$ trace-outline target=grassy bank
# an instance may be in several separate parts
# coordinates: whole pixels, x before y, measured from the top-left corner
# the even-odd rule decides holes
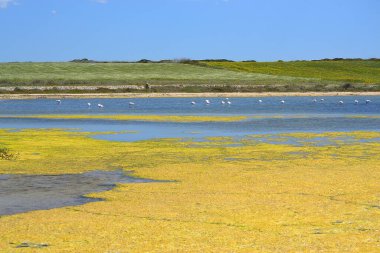
[[[346,92],[338,92],[333,92],[264,92],[266,93],[258,92],[247,92],[243,93],[225,92],[216,92],[190,93],[192,92],[180,93],[171,92],[161,93],[157,92],[153,93],[149,93],[145,92],[141,93],[136,92],[124,93],[75,93],[48,93],[40,94],[42,93],[24,94],[0,94],[0,99],[71,99],[96,98],[169,98],[167,97],[176,98],[219,98],[223,99],[227,97],[244,97],[248,98],[271,97],[287,97],[291,96],[295,97],[304,96],[314,97],[329,96],[380,96],[380,92],[370,92],[366,91],[358,92],[354,91]]]
[[[58,63],[0,63],[0,94],[28,94],[42,93],[49,94],[70,93],[74,94],[87,93],[104,93],[159,92],[294,92],[321,91],[380,91],[380,61],[330,61],[296,62],[276,62],[266,63],[244,62],[201,61],[190,64],[176,63],[95,63],[91,62],[81,63],[66,62]]]

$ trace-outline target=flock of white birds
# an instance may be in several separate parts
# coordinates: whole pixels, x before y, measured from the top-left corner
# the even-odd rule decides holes
[[[225,99],[220,101],[221,104],[224,105],[230,105],[233,103],[228,99],[230,98],[225,98]],[[204,100],[204,102],[206,105],[210,105],[211,103],[212,102],[208,99]],[[63,101],[59,99],[55,101],[59,106],[62,102]],[[99,103],[97,105],[98,108],[104,108],[104,105]],[[195,105],[198,103],[195,101],[191,101],[190,105]],[[135,105],[135,103],[133,102],[129,102],[129,106],[131,107]],[[365,104],[368,104],[372,101],[368,99],[366,101],[365,99]],[[338,104],[344,104],[344,102],[345,101],[342,100],[338,101]],[[359,100],[355,99],[354,102],[354,104],[359,104]],[[285,104],[285,100],[281,99],[280,102],[281,104]],[[315,103],[319,101],[316,98],[311,101]],[[92,104],[88,102],[87,105],[89,108],[92,107]],[[263,103],[263,100],[259,99],[258,102],[259,103]],[[323,102],[325,98],[321,98],[320,101]]]

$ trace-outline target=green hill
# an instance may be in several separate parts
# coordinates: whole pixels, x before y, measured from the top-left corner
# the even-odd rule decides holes
[[[315,78],[321,80],[343,82],[373,84],[380,84],[380,61],[358,60],[343,60],[339,61],[305,61],[283,62],[216,62],[210,61],[205,63],[209,66],[236,71],[250,73],[256,73],[272,75],[297,77],[308,78]]]
[[[212,91],[259,91],[324,91],[347,90],[380,90],[380,61],[325,61],[273,62],[265,63],[245,62],[200,61],[189,64],[177,63],[98,63],[94,62],[76,63],[72,62],[58,63],[0,63],[0,89],[4,93],[7,87],[19,87],[13,92],[33,92],[33,89],[44,89],[59,86],[58,92],[63,86],[70,86],[70,90],[88,90],[93,87],[94,92],[104,92],[111,91],[125,92],[146,89],[153,91],[197,92]]]
[[[40,84],[49,85],[107,85],[130,84],[144,84],[147,82],[162,84],[172,83],[183,84],[206,84],[210,83],[221,84],[232,84],[235,82],[248,84],[260,82],[269,83],[273,82],[284,83],[291,81],[306,82],[310,81],[299,78],[243,72],[225,69],[219,69],[187,64],[173,63],[6,63],[0,65],[0,83],[3,85],[36,85]]]

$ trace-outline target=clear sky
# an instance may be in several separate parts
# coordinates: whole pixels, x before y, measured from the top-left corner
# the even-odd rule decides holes
[[[380,57],[380,0],[0,0],[0,61],[65,61],[77,58],[86,58],[98,60],[136,60],[145,58],[153,60],[187,58],[195,59],[222,58],[237,60],[253,60],[264,61],[332,58],[336,57],[351,58],[361,58]]]

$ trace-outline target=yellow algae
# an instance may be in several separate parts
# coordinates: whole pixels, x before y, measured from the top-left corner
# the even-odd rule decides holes
[[[351,139],[354,140],[362,140],[368,142],[378,142],[380,137],[380,132],[353,131],[354,132],[336,132],[318,133],[320,134],[312,133],[293,133],[279,134],[276,136],[283,138],[296,138],[305,144],[309,143],[310,144],[314,144],[319,140],[323,140],[327,141],[333,144],[342,144],[346,142]]]
[[[224,144],[232,142],[229,138],[211,138],[199,143],[192,140],[167,139],[129,143],[97,140],[89,138],[87,133],[76,133],[59,130],[25,130],[18,132],[0,131],[0,144],[21,155],[14,161],[0,160],[0,173],[28,173],[33,174],[81,173],[88,170],[121,168],[127,171],[133,171],[136,176],[155,179],[174,180],[168,183],[120,184],[113,190],[88,195],[103,198],[107,201],[0,217],[0,249],[4,252],[189,252],[376,252],[380,250],[380,197],[379,193],[380,167],[380,143],[340,143],[339,147],[330,145],[320,146],[294,146],[287,144],[251,143],[232,147]],[[350,136],[354,138],[373,138],[380,134],[373,132],[356,132],[352,133],[290,134],[294,136],[333,138],[337,136]],[[16,249],[23,241],[33,245],[48,244],[44,249]],[[238,159],[225,161],[229,157]]]
[[[380,117],[379,115],[350,115],[345,117],[348,117],[346,118],[366,119],[379,119]]]
[[[166,121],[173,122],[229,122],[246,120],[248,118],[245,116],[201,116],[179,115],[31,115],[29,116],[10,116],[13,118],[28,118],[51,119],[102,119],[109,120],[132,121],[143,121],[164,122],[168,122]]]

